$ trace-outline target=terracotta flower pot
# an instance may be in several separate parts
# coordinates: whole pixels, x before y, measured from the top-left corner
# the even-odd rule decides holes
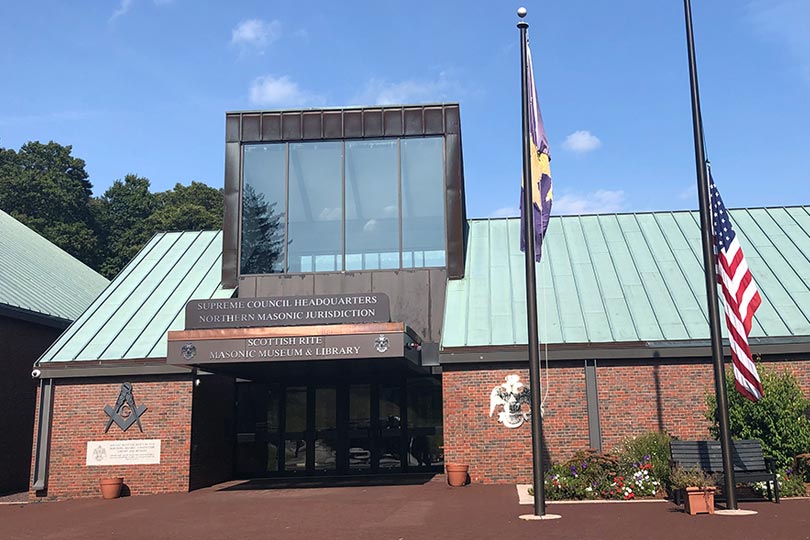
[[[119,497],[121,493],[123,485],[123,477],[111,477],[109,478],[104,478],[100,479],[100,486],[103,499],[114,499]]]
[[[467,481],[469,465],[463,464],[448,464],[444,467],[446,467],[447,476],[449,485],[455,487],[460,487],[465,485]]]
[[[715,487],[700,488],[696,487],[689,487],[684,490],[684,499],[685,511],[691,515],[702,513],[714,514],[714,503]]]

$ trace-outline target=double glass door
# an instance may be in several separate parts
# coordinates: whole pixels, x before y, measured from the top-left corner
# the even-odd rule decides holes
[[[435,396],[431,403],[439,409],[425,416],[424,381],[416,388],[421,395],[409,397],[413,404],[407,405],[413,380],[399,379],[390,381],[359,382],[297,386],[277,384],[242,383],[237,386],[237,429],[236,476],[256,476],[280,474],[337,475],[392,473],[418,470],[441,465],[441,394],[438,379],[428,385]],[[413,419],[408,420],[409,410]]]

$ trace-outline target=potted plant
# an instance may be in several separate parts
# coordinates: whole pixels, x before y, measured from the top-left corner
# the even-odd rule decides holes
[[[457,464],[447,463],[445,466],[447,474],[448,483],[454,487],[460,487],[465,485],[467,481],[469,465],[463,464]]]
[[[100,479],[100,487],[103,499],[114,499],[119,497],[121,493],[123,485],[123,477],[109,477]]]
[[[670,476],[670,481],[674,489],[679,489],[682,493],[682,497],[684,501],[685,511],[691,515],[702,513],[714,514],[714,506],[715,484],[714,478],[706,473],[698,467],[687,469],[676,467],[672,472]]]

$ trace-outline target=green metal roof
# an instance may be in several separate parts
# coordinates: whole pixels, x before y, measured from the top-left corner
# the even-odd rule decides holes
[[[542,262],[537,264],[538,330],[542,344],[595,344],[668,341],[709,340],[698,212],[666,212],[552,217],[543,248]],[[519,248],[519,218],[470,220],[464,279],[448,281],[442,340],[442,348],[519,345],[527,343],[524,258]],[[755,315],[751,338],[787,338],[810,335],[810,207],[731,209],[732,221],[764,302]]]
[[[7,306],[12,308],[67,321],[75,320],[110,281],[4,212],[0,210],[0,306]]]
[[[58,362],[166,358],[167,331],[184,329],[184,307],[192,299],[228,298],[235,290],[221,288],[222,233],[218,231],[201,232],[174,232],[158,234],[147,244],[79,318],[70,326],[40,359],[39,363]]]

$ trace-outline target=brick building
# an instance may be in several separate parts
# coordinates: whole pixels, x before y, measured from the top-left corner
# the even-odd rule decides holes
[[[157,234],[38,362],[41,375],[31,492],[34,497],[64,498],[96,495],[98,478],[121,475],[132,494],[183,491],[233,478],[280,477],[367,477],[442,471],[444,462],[468,462],[473,482],[526,482],[531,476],[530,429],[522,414],[508,415],[491,396],[503,384],[527,383],[525,290],[518,218],[468,220],[465,210],[460,116],[457,104],[226,114],[224,230]],[[548,459],[559,460],[584,447],[610,449],[627,436],[660,429],[682,437],[707,437],[702,401],[712,384],[698,220],[694,211],[552,217],[538,273],[542,373],[547,390],[544,422]],[[802,254],[810,245],[810,214],[805,207],[731,210],[764,301],[755,319],[751,348],[767,363],[796,371],[808,391],[810,380],[810,263]]]
[[[2,463],[0,470],[0,494],[24,491],[28,484],[31,456],[30,440],[33,433],[35,395],[37,382],[32,380],[32,364],[57,338],[62,331],[81,313],[107,284],[107,280],[4,212],[0,210],[0,345],[0,364],[4,370],[0,382],[0,456]]]

